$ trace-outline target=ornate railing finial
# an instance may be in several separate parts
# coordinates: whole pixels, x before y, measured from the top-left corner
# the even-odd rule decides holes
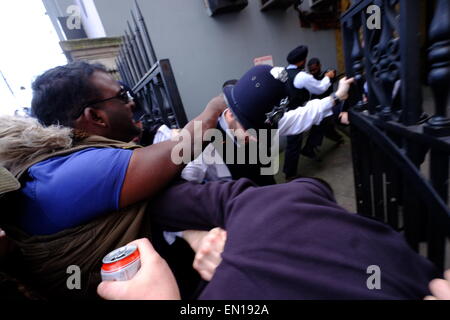
[[[360,36],[361,38],[360,30],[361,24],[359,19],[355,19],[349,27],[354,29],[353,32],[353,39],[351,55],[352,65],[355,80],[355,84],[357,88],[358,102],[355,106],[355,108],[361,111],[365,108],[365,103],[363,103],[362,98],[363,89],[365,80],[363,75],[364,71],[364,66],[363,57],[364,59]]]
[[[432,44],[429,49],[428,58],[431,70],[428,77],[428,81],[433,91],[435,103],[435,114],[428,122],[425,128],[426,132],[435,136],[446,136],[450,135],[450,120],[447,116],[446,108],[447,109],[450,87],[450,2],[447,0],[438,0],[434,17],[430,26],[429,35]]]

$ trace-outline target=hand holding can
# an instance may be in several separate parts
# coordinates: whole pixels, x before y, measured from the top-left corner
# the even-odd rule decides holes
[[[127,247],[135,245],[139,253],[141,266],[136,273],[130,280],[120,281],[104,281],[97,287],[97,292],[102,298],[112,300],[173,300],[180,299],[180,293],[175,279],[169,267],[164,259],[156,252],[148,239],[140,239],[128,244]]]
[[[111,252],[104,257],[102,261],[103,263],[101,270],[102,281],[123,281],[130,280],[137,273],[141,266],[140,257],[140,253],[136,245],[131,244],[126,246],[119,248]]]

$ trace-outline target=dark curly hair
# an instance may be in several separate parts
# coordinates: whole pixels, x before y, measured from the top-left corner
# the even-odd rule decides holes
[[[307,65],[309,66],[316,65],[320,65],[321,63],[319,59],[317,58],[312,58],[309,60]]]
[[[95,71],[107,72],[105,66],[98,64],[92,64],[82,61],[78,61],[63,66],[59,66],[49,70],[44,73],[37,78],[32,85],[33,92],[32,105],[32,115],[38,119],[42,124],[48,126],[54,124],[71,127],[76,116],[81,113],[83,106],[89,101],[98,95],[97,90],[90,82],[89,79]]]

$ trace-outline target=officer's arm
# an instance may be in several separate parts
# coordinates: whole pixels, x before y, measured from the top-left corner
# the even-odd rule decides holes
[[[203,136],[207,129],[215,128],[217,124],[217,119],[226,107],[225,102],[222,96],[218,96],[211,100],[203,112],[196,118],[187,124],[183,129],[181,133],[182,141],[168,141],[135,150],[131,157],[121,191],[119,207],[123,208],[143,200],[150,198],[163,188],[175,177],[179,174],[184,165],[183,163],[177,164],[172,157],[172,150],[175,148],[183,151],[177,154],[185,156],[188,152],[188,158],[195,158],[202,150],[195,150],[194,146],[202,146],[202,142]],[[195,120],[197,128],[201,128],[202,132],[194,134],[194,124]]]
[[[328,90],[331,85],[330,78],[326,76],[321,80],[317,80],[311,75],[304,72],[300,72],[294,79],[294,86],[299,89],[303,88],[307,90],[312,94],[318,95],[322,94]]]
[[[296,108],[296,109],[286,112],[280,120],[278,125],[279,135],[282,136],[294,135],[299,134],[308,130],[314,125],[318,125],[324,118],[333,114],[332,109],[334,105],[332,98],[328,97],[321,100],[317,99],[309,101],[305,106]]]
[[[321,100],[317,99],[309,101],[304,107],[299,107],[296,109],[286,112],[280,120],[278,126],[280,136],[294,135],[309,130],[312,126],[320,123],[322,119],[333,114],[332,109],[335,103],[331,97],[327,97]],[[346,77],[340,80],[338,89],[335,94],[342,102],[348,98],[348,92],[354,80],[353,78],[348,79]]]

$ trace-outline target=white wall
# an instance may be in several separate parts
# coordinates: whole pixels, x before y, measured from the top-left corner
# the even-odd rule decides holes
[[[94,2],[93,0],[76,0],[75,3],[77,5],[81,8],[81,17],[82,21],[86,34],[88,38],[98,38],[105,37],[106,35],[103,25],[101,21]]]
[[[61,41],[67,40],[56,17],[68,16],[69,14],[67,10],[71,6],[75,5],[79,7],[79,10],[84,29],[88,38],[96,38],[105,37],[106,34],[96,8],[95,4],[93,0],[42,0],[47,11],[47,13],[52,22],[57,33]]]

